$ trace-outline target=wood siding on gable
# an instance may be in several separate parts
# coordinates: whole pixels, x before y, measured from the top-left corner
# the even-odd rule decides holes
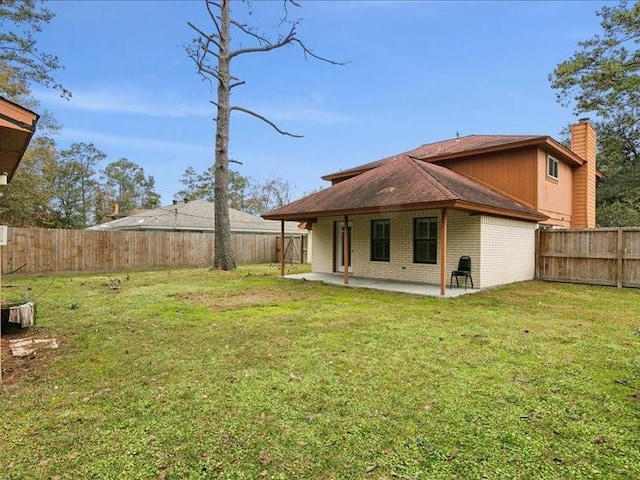
[[[558,179],[553,179],[547,176],[547,153],[540,149],[534,147],[518,151],[499,152],[490,154],[446,161],[443,165],[455,171],[491,187],[507,195],[531,206],[549,217],[548,221],[542,223],[556,226],[569,227],[573,226],[573,209],[574,169],[569,165],[558,159]]]
[[[573,216],[573,168],[558,159],[558,175],[557,179],[551,178],[547,175],[547,163],[548,153],[538,149],[537,158],[538,200],[536,207],[540,212],[548,216],[549,220],[542,222],[544,224],[565,227],[571,227]]]
[[[537,160],[538,156],[536,148],[529,148],[518,151],[499,152],[466,158],[449,160],[441,164],[446,167],[500,191],[529,205],[536,208],[538,168]]]

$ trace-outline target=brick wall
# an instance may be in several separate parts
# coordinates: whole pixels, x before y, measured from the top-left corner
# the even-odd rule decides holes
[[[535,234],[536,224],[492,217],[482,217],[481,224],[482,254],[480,268],[480,274],[481,282],[477,283],[484,288],[492,286],[533,279],[535,272]]]
[[[438,245],[437,264],[413,264],[413,219],[421,217],[436,217],[438,222],[438,232],[441,233],[441,210],[426,210],[421,211],[354,216],[348,217],[353,227],[353,245],[352,274],[357,276],[392,279],[410,282],[431,283],[438,284],[440,280],[440,245]],[[450,210],[448,216],[448,253],[447,270],[448,274],[457,267],[458,259],[461,255],[468,255],[479,262],[480,248],[480,216],[472,216],[465,212]],[[331,273],[333,269],[334,222],[343,222],[343,217],[320,218],[313,228],[312,268],[314,272]],[[371,262],[370,243],[371,223],[372,219],[390,219],[391,237],[389,262]]]

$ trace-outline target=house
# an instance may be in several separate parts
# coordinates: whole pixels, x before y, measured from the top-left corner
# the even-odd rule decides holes
[[[264,219],[306,222],[313,230],[312,271],[323,273],[342,272],[346,284],[350,275],[439,285],[443,295],[452,270],[457,268],[459,256],[471,256],[474,286],[482,288],[534,278],[535,256],[535,232],[539,225],[563,227],[595,227],[596,131],[586,118],[571,127],[571,149],[548,136],[522,135],[471,135],[424,145],[403,153],[324,176],[332,186],[263,215]]]
[[[15,103],[0,97],[0,185],[5,185],[11,181],[34,134],[39,115]],[[17,323],[24,327],[33,325],[35,314],[33,303],[29,302],[23,305],[3,305],[0,309],[0,336],[3,321]],[[3,225],[0,229],[0,245],[6,245],[7,239],[7,227]],[[0,278],[3,269],[0,261]],[[0,385],[2,380],[0,364]]]
[[[182,202],[175,202],[170,205],[154,209],[137,211],[133,213],[111,221],[90,227],[86,230],[104,231],[119,230],[166,231],[215,232],[214,202],[200,200],[187,200]],[[271,234],[279,235],[281,227],[278,222],[265,220],[252,214],[229,208],[231,232],[238,233]],[[294,222],[285,222],[285,234],[290,235],[300,235],[307,232],[298,228],[298,224]]]
[[[0,174],[6,174],[6,182],[10,182],[14,175],[19,164],[36,129],[36,124],[39,118],[39,115],[23,107],[4,98],[0,97]]]

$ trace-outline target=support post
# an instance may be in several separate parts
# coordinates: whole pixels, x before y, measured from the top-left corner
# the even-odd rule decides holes
[[[344,218],[343,241],[343,271],[344,269],[343,278],[343,284],[349,284],[349,266],[350,262],[349,253],[351,248],[349,242],[350,238],[349,233],[348,219],[348,215],[345,215]]]
[[[447,253],[447,209],[443,207],[441,217],[441,236],[440,260],[441,264],[440,279],[440,292],[441,296],[444,296],[446,292],[446,275]]]
[[[281,219],[281,225],[280,248],[280,276],[284,278],[285,270],[285,221]]]
[[[302,264],[306,263],[304,261],[304,234],[301,233],[300,240],[300,263]]]

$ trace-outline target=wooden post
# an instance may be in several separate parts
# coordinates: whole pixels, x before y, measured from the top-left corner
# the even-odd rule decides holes
[[[344,284],[348,284],[349,280],[349,266],[350,262],[349,255],[350,249],[348,219],[348,215],[345,215],[344,218],[343,243],[343,265],[344,269],[343,276],[343,280]]]
[[[300,263],[302,264],[306,263],[304,261],[304,234],[301,234],[300,239]]]
[[[441,296],[444,296],[446,292],[446,274],[447,252],[447,209],[443,207],[441,218],[441,256],[440,260],[441,264],[440,279],[440,292]]]
[[[623,263],[624,255],[623,228],[618,228],[617,233],[617,267],[616,272],[617,288],[623,288],[623,275],[624,261]]]
[[[284,278],[285,270],[285,221],[281,219],[281,225],[280,248],[280,276]]]

